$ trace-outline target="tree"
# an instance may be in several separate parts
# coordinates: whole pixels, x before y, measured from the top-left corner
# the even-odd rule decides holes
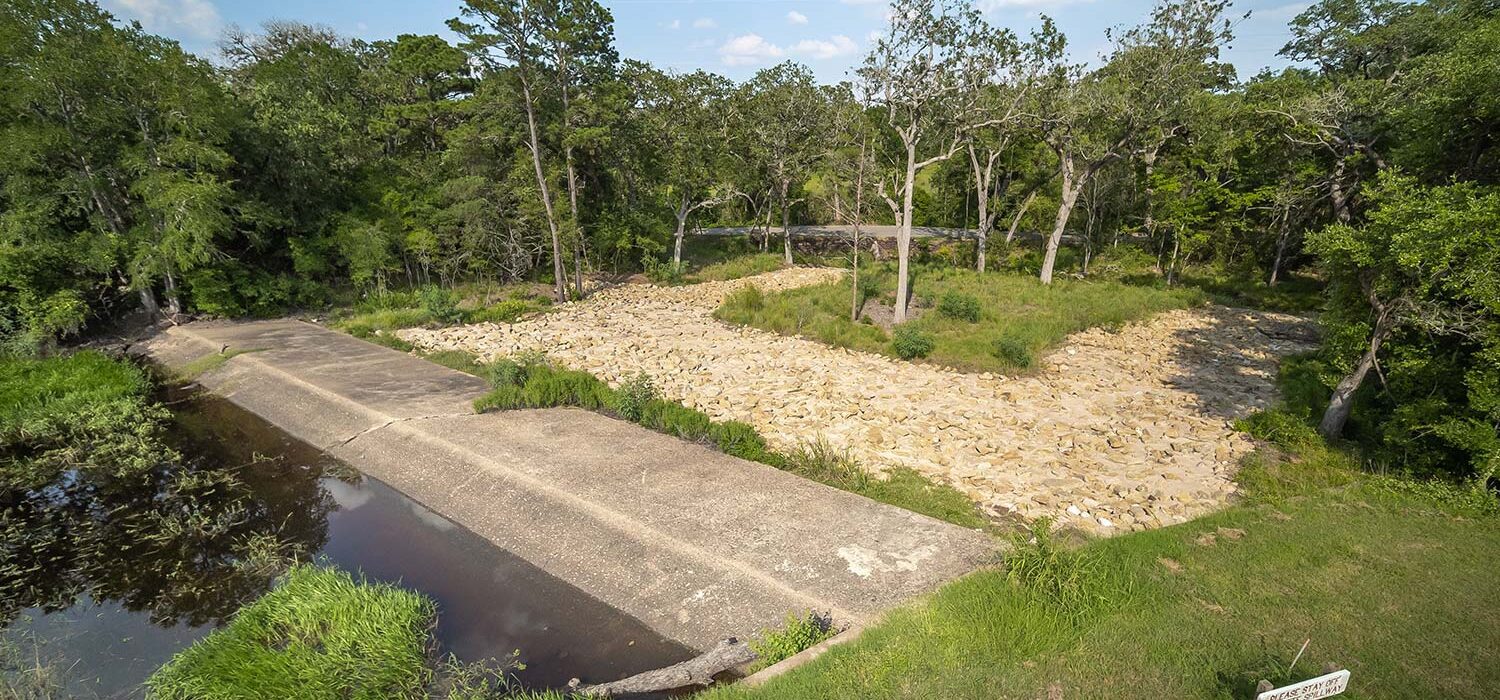
[[[632,72],[638,94],[640,115],[657,157],[656,165],[676,221],[672,260],[679,267],[687,220],[693,212],[722,203],[728,196],[716,188],[721,168],[725,167],[724,150],[730,138],[728,127],[730,111],[726,101],[732,88],[726,79],[700,70],[679,76],[643,66]]]
[[[539,196],[543,206],[551,242],[555,294],[559,303],[567,298],[567,276],[563,258],[561,231],[545,169],[538,116],[540,97],[537,91],[547,77],[545,62],[549,34],[557,30],[552,24],[558,14],[552,0],[466,0],[460,15],[476,21],[471,23],[457,18],[449,20],[449,27],[465,39],[462,47],[494,73],[499,72],[515,81],[519,87],[527,128],[527,142]]]
[[[995,167],[1025,135],[1030,115],[1026,112],[1032,92],[1037,89],[1046,70],[1060,59],[1065,42],[1049,18],[1043,17],[1041,26],[1024,46],[1014,46],[1002,41],[997,47],[997,62],[1007,70],[996,83],[983,86],[975,104],[975,110],[981,118],[980,125],[967,133],[965,143],[976,195],[977,224],[975,268],[980,272],[985,272],[988,239],[1000,211],[998,205],[1006,190]],[[1036,193],[1032,188],[1019,207],[1017,222]],[[1008,243],[1014,234],[1014,225],[1006,238]]]
[[[1463,338],[1480,344],[1492,357],[1500,348],[1500,264],[1500,194],[1465,182],[1441,187],[1424,187],[1408,176],[1385,174],[1370,195],[1373,205],[1368,221],[1359,226],[1338,222],[1309,236],[1308,247],[1318,255],[1335,286],[1334,322],[1366,329],[1362,352],[1336,386],[1319,424],[1319,432],[1331,439],[1341,436],[1357,394],[1371,370],[1378,370],[1383,346],[1400,330],[1411,327],[1433,337]],[[1500,387],[1478,384],[1497,381],[1496,371],[1473,365],[1476,397],[1483,397]],[[1491,422],[1500,415],[1500,402],[1487,398]]]
[[[790,229],[791,185],[806,179],[814,162],[823,151],[827,122],[824,98],[817,86],[810,69],[794,62],[785,62],[758,72],[745,86],[746,93],[745,106],[748,126],[754,137],[750,142],[756,158],[763,164],[771,179],[781,213],[785,264],[792,264]]]
[[[963,147],[963,134],[985,125],[989,119],[977,106],[982,86],[997,69],[999,58],[1008,52],[1000,49],[1014,45],[1014,36],[1007,31],[993,31],[974,7],[956,0],[896,0],[891,7],[891,21],[885,34],[877,39],[859,71],[860,78],[869,83],[878,107],[885,111],[887,125],[901,142],[901,152],[889,184],[901,201],[892,196],[883,178],[879,188],[897,221],[898,280],[893,320],[898,324],[906,319],[909,291],[909,266],[916,177],[921,170],[952,157]]]
[[[560,98],[560,139],[563,149],[570,217],[568,227],[572,235],[576,291],[580,298],[583,294],[583,243],[585,239],[580,218],[579,195],[580,186],[574,151],[580,147],[597,148],[602,137],[598,127],[591,123],[599,120],[591,107],[597,98],[596,89],[612,77],[618,57],[613,47],[613,20],[610,11],[594,0],[558,0],[554,3],[543,4],[553,15],[545,25],[544,36],[550,51],[553,84]]]
[[[1051,73],[1050,88],[1043,93],[1041,126],[1045,139],[1059,159],[1060,199],[1052,233],[1047,240],[1040,280],[1045,284],[1052,281],[1057,251],[1082,188],[1110,161],[1140,151],[1147,165],[1147,181],[1161,148],[1183,130],[1192,97],[1223,82],[1223,70],[1215,63],[1220,45],[1229,39],[1229,25],[1221,18],[1227,3],[1221,0],[1190,0],[1158,4],[1148,24],[1118,34],[1116,49],[1104,67],[1081,77],[1077,66],[1058,65]],[[1148,230],[1151,197],[1147,191]]]

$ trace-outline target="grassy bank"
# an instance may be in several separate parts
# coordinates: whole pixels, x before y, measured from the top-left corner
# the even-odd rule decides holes
[[[715,314],[720,319],[786,334],[798,334],[836,346],[903,357],[919,358],[967,371],[1016,371],[1026,369],[1071,333],[1093,327],[1119,325],[1165,310],[1188,307],[1202,302],[1206,296],[1194,290],[1153,288],[1110,281],[1060,280],[1045,286],[1030,277],[1007,273],[985,273],[939,266],[918,266],[913,273],[913,293],[918,306],[924,307],[919,316],[890,333],[872,324],[849,320],[851,290],[847,280],[764,295],[749,291],[731,296]],[[882,264],[861,273],[861,298],[893,303],[896,277],[891,266]]]
[[[422,595],[392,586],[355,581],[347,572],[299,565],[288,571],[275,589],[241,611],[231,623],[178,654],[147,681],[153,695],[161,700],[236,697],[252,688],[257,697],[308,698],[382,698],[420,697],[429,678],[427,662],[428,631],[437,612],[433,603]]]
[[[1262,677],[1280,685],[1318,675],[1326,662],[1351,670],[1350,698],[1489,698],[1500,694],[1500,609],[1493,604],[1492,564],[1500,554],[1500,523],[1494,496],[1466,487],[1361,474],[1350,457],[1306,439],[1306,431],[1273,419],[1251,427],[1265,435],[1278,431],[1281,445],[1258,452],[1241,472],[1246,502],[1184,525],[1093,542],[1073,551],[1055,547],[1044,537],[1022,544],[1003,569],[979,572],[946,587],[918,604],[896,611],[855,641],[757,690],[732,687],[710,694],[710,698],[1116,698],[1120,697],[1249,698]],[[1312,640],[1294,668],[1291,663],[1305,640]]]
[[[512,323],[523,315],[548,309],[552,302],[548,297],[538,294],[533,287],[522,285],[498,286],[469,286],[451,289],[434,286],[369,295],[353,304],[335,311],[329,325],[346,333],[403,351],[410,351],[413,347],[393,335],[393,331],[405,328],[428,327],[487,322]]]
[[[36,489],[55,480],[63,471],[73,469],[118,478],[150,470],[175,455],[162,441],[166,412],[150,400],[151,382],[142,369],[95,352],[82,353],[39,359],[0,357],[0,491]]]
[[[552,367],[542,356],[506,359],[482,366],[468,353],[449,351],[426,356],[429,360],[488,378],[495,390],[474,402],[478,411],[569,406],[602,412],[684,440],[705,444],[742,459],[759,462],[879,501],[967,527],[980,528],[990,524],[970,500],[954,488],[934,483],[913,470],[896,469],[884,480],[871,477],[850,458],[820,443],[809,444],[787,455],[772,450],[752,426],[736,421],[714,421],[706,414],[661,397],[645,374],[631,379],[616,390],[589,373]]]

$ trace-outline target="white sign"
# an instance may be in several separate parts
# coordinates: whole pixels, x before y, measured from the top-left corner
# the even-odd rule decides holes
[[[1256,700],[1310,700],[1338,695],[1346,690],[1350,676],[1349,670],[1344,669],[1292,685],[1260,693]]]

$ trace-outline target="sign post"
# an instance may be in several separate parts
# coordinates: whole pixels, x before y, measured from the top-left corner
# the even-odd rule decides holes
[[[1264,681],[1258,686],[1256,700],[1312,700],[1329,697],[1343,693],[1347,688],[1350,676],[1348,669],[1344,669],[1327,673],[1321,676],[1280,688],[1272,688],[1268,682]]]

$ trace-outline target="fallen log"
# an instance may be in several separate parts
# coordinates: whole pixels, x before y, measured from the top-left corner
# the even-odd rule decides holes
[[[759,656],[743,641],[731,637],[723,640],[701,655],[674,665],[638,674],[621,680],[595,685],[581,685],[579,679],[570,680],[569,686],[573,693],[583,696],[602,697],[663,692],[691,686],[706,686],[712,684],[716,675],[752,662]]]

